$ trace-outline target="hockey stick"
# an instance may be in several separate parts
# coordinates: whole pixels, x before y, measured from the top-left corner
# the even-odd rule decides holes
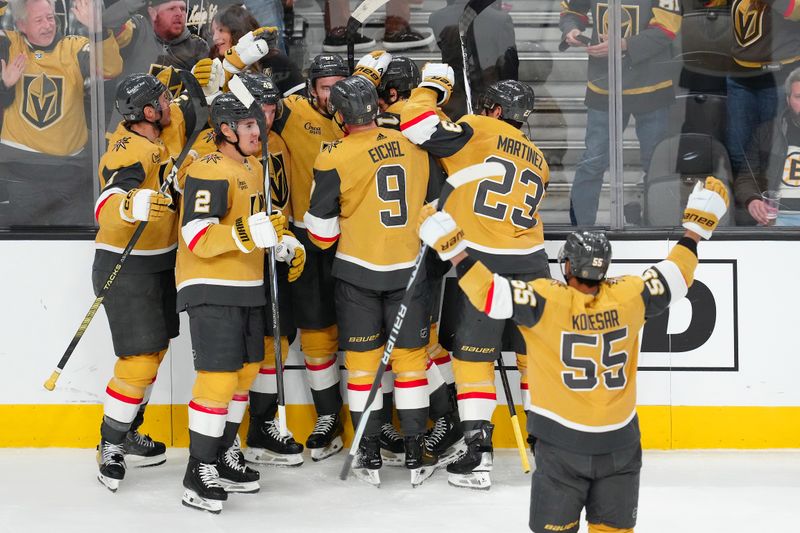
[[[470,0],[465,7],[458,23],[458,28],[462,58],[463,67],[462,71],[463,73],[464,89],[466,98],[467,114],[472,114],[473,110],[470,85],[469,82],[469,68],[467,51],[466,46],[466,34],[470,26],[476,17],[485,9],[496,0]]]
[[[339,476],[341,480],[346,480],[350,470],[369,418],[374,400],[382,380],[383,375],[388,364],[397,338],[401,330],[415,287],[414,287],[420,267],[423,263],[428,248],[425,244],[421,244],[400,305],[394,319],[392,328],[385,346],[383,355],[366,401],[366,406],[357,426],[349,452],[346,457]],[[447,179],[440,195],[437,209],[442,210],[450,194],[459,187],[468,183],[503,174],[505,168],[498,163],[481,163],[460,170]]]
[[[353,12],[347,23],[346,29],[347,49],[348,66],[351,73],[355,70],[355,66],[354,48],[355,44],[355,36],[366,20],[371,15],[389,1],[387,0],[364,0]]]
[[[95,315],[134,247],[149,223],[141,220],[119,258],[110,275],[92,304],[53,372],[44,384],[45,389],[53,391],[57,381],[75,349]],[[208,109],[205,97],[201,88],[194,76],[188,71],[179,71],[184,86],[192,101],[195,114],[195,124],[191,134],[174,164],[169,174],[161,185],[159,192],[166,193],[177,175],[180,168],[200,133],[206,126],[208,119]]]
[[[503,365],[502,358],[498,361],[498,366],[504,391],[507,401],[508,408],[510,413],[512,426],[517,447],[522,465],[523,470],[526,474],[530,472],[530,463],[527,454],[527,449],[523,440],[518,418],[506,370]]]
[[[288,430],[286,417],[283,367],[278,294],[276,261],[273,247],[267,251],[270,282],[270,301],[275,357],[279,430],[282,437],[288,436]],[[262,109],[236,74],[228,83],[228,88],[243,104],[249,108],[256,106],[256,118],[261,134],[262,153],[261,158],[264,175],[264,189],[266,200],[266,208],[268,216],[272,211],[271,182],[269,174],[268,133]]]

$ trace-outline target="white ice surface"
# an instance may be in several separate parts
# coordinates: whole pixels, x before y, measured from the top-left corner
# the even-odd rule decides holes
[[[201,532],[272,533],[309,532],[401,532],[405,533],[446,532],[525,532],[527,528],[530,477],[521,473],[515,451],[497,452],[492,489],[486,493],[448,487],[444,470],[438,472],[417,489],[411,489],[405,469],[383,467],[381,489],[375,489],[353,479],[343,483],[337,478],[343,455],[336,456],[321,463],[312,463],[309,458],[301,468],[262,468],[262,491],[255,495],[232,495],[220,516],[181,507],[181,483],[187,455],[186,449],[170,450],[165,466],[130,470],[116,495],[110,493],[95,480],[94,451],[68,449],[1,449],[0,454],[0,532],[90,532],[119,533]],[[794,506],[800,504],[800,451],[765,451],[753,452],[706,451],[700,452],[645,452],[639,507],[638,533],[749,533],[757,531],[800,531]],[[584,521],[580,531],[588,531]]]

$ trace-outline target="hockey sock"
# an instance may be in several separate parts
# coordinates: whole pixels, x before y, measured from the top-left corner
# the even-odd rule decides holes
[[[318,415],[329,415],[338,413],[343,405],[339,385],[339,369],[337,364],[338,336],[338,329],[334,326],[319,330],[301,330],[301,348],[305,355],[305,363],[313,399]]]
[[[454,359],[453,369],[456,380],[458,409],[459,415],[462,421],[490,421],[497,403],[493,362],[470,362]],[[465,431],[473,428],[464,426]]]
[[[627,529],[623,529],[615,528],[602,524],[595,524],[589,523],[588,527],[589,533],[634,533],[634,528]]]
[[[383,395],[383,406],[380,412],[380,416],[382,423],[393,423],[393,414],[394,398],[393,394],[394,388],[394,376],[391,370],[391,365],[388,364],[382,377],[381,388]]]
[[[228,406],[228,410],[225,427],[221,438],[220,445],[222,449],[229,449],[233,444],[248,404],[249,397],[246,392],[237,391],[234,395]]]
[[[239,382],[239,377],[236,372],[212,372],[199,370],[192,391],[193,397],[188,406],[190,442],[190,455],[204,463],[215,463],[217,454],[227,421],[228,409]]]
[[[451,357],[447,350],[444,349],[439,342],[438,333],[438,323],[432,323],[430,330],[430,341],[427,347],[429,357],[438,368],[443,378],[447,384],[454,384],[454,379]]]
[[[527,413],[531,408],[529,388],[527,366],[527,354],[516,354],[517,367],[518,367],[520,374],[520,386],[521,396],[523,403],[523,408]]]
[[[428,418],[429,402],[428,380],[425,374],[427,363],[427,353],[424,347],[411,349],[401,348],[395,348],[392,355],[392,364],[396,377],[394,385],[395,389],[394,395],[402,430],[404,435],[417,435],[425,432]]]

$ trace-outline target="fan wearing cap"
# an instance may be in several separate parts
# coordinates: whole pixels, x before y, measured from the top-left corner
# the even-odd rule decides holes
[[[578,532],[581,512],[585,508],[590,533],[632,533],[636,521],[642,450],[636,406],[636,379],[640,332],[646,320],[657,315],[686,295],[698,263],[697,248],[700,238],[709,238],[729,205],[727,190],[720,180],[710,177],[698,183],[690,196],[683,217],[684,234],[665,259],[638,276],[606,277],[611,261],[611,246],[603,232],[576,232],[569,235],[558,256],[565,282],[543,279],[528,281],[495,274],[465,248],[461,229],[449,214],[427,205],[421,214],[419,232],[423,241],[455,265],[460,286],[475,309],[493,319],[512,320],[525,340],[532,392],[527,431],[536,437],[535,450],[536,467],[532,481],[529,527],[536,533],[552,531]]]

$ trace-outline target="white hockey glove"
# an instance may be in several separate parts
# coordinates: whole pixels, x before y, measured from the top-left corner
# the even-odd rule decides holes
[[[170,196],[151,189],[131,189],[127,194],[120,206],[120,217],[127,222],[132,223],[138,221],[153,221],[162,218],[166,213],[170,211],[169,207],[173,201]]]
[[[454,79],[454,71],[447,63],[427,63],[423,68],[421,73],[422,81],[418,87],[428,87],[436,90],[439,95],[437,105],[442,106],[448,102],[453,91]]]
[[[240,38],[236,45],[227,50],[223,64],[224,69],[229,72],[235,74],[240,73],[245,69],[266,55],[271,48],[275,48],[278,36],[278,28],[271,26],[269,27],[261,27],[246,34]]]
[[[419,237],[425,244],[438,253],[439,257],[446,262],[465,250],[464,232],[450,215],[443,211],[436,211],[432,204],[427,204],[420,213],[418,231]]]
[[[232,228],[232,236],[238,248],[244,253],[250,253],[257,247],[262,249],[274,247],[278,241],[276,230],[273,226],[273,222],[267,214],[263,212],[259,212],[245,219],[242,217],[237,218]]]
[[[710,176],[705,179],[705,186],[702,181],[698,181],[688,199],[683,216],[683,227],[699,235],[705,239],[709,239],[722,218],[727,211],[729,201],[727,189],[721,181]]]
[[[289,265],[289,269],[288,278],[289,282],[294,282],[302,274],[304,267],[306,254],[304,246],[300,243],[292,233],[287,230],[281,235],[280,240],[275,249],[275,254],[276,260],[284,262]]]
[[[374,51],[363,56],[356,65],[353,75],[358,75],[367,79],[377,87],[379,86],[382,76],[392,59],[391,53],[383,51]]]
[[[223,68],[222,63],[218,58],[213,59],[205,58],[198,61],[194,66],[191,71],[201,87],[206,98],[207,104],[210,105],[216,96],[220,94],[225,82],[225,72]]]

